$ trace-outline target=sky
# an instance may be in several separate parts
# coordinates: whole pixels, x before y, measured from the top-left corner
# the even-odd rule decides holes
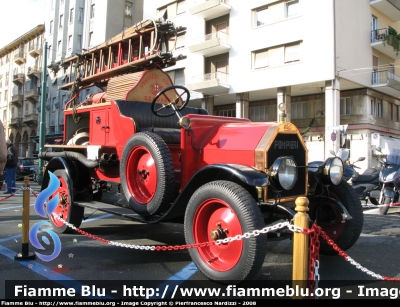
[[[0,0],[0,49],[4,47],[40,24],[44,24],[47,15],[46,6],[50,0]]]

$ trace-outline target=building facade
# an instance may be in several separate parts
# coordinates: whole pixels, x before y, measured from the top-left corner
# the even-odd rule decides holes
[[[386,155],[393,146],[400,148],[400,71],[398,67],[399,54],[400,8],[398,1],[392,0],[355,1],[339,0],[255,0],[251,1],[229,0],[193,0],[179,1],[157,0],[144,2],[144,15],[168,20],[188,28],[186,33],[170,42],[175,48],[175,53],[185,55],[186,59],[178,62],[176,66],[169,69],[169,73],[176,84],[185,84],[191,91],[191,106],[204,106],[210,114],[249,118],[254,121],[274,121],[280,118],[294,123],[302,132],[309,149],[309,160],[321,160],[330,156],[329,150],[337,151],[342,145],[350,149],[350,160],[354,161],[360,156],[365,156],[366,160],[358,165],[364,168],[376,165],[374,145],[380,146]]]
[[[66,103],[71,99],[70,91],[59,90],[59,86],[69,82],[66,72],[68,67],[63,67],[63,60],[105,42],[112,37],[142,20],[143,10],[143,0],[51,0],[51,2],[46,20],[46,27],[45,38],[48,45],[46,62],[48,67],[46,94],[46,143],[56,142],[62,139],[63,125],[64,120],[63,109]],[[81,91],[77,101],[84,102],[88,96],[99,91],[95,86]]]
[[[24,157],[32,157],[37,150],[37,144],[31,139],[38,134],[38,127],[39,115],[36,109],[40,103],[42,64],[42,50],[44,35],[44,25],[39,25],[18,38],[0,50],[0,115],[2,119],[5,131],[5,135],[13,142],[18,151],[19,156]]]

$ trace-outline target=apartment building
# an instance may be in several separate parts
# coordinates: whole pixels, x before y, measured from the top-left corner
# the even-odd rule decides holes
[[[63,124],[63,109],[65,105],[71,98],[71,91],[59,90],[59,86],[69,82],[67,72],[68,67],[63,66],[63,60],[81,53],[85,50],[105,42],[112,37],[142,20],[143,12],[143,0],[51,0],[46,25],[45,39],[48,45],[46,62],[48,68],[46,94],[46,143],[52,143],[62,140]],[[84,102],[88,96],[99,91],[97,87],[91,87],[80,92],[78,102]]]
[[[40,103],[40,94],[42,67],[42,50],[44,34],[44,25],[39,25],[17,38],[4,47],[0,49],[0,115],[2,119],[5,131],[5,135],[13,142],[18,151],[20,157],[32,156],[37,149],[37,144],[31,139],[38,134],[38,125],[39,117],[37,108]]]
[[[293,122],[302,132],[309,150],[309,160],[323,159],[331,155],[328,150],[337,151],[340,146],[350,147],[351,161],[365,155],[364,168],[374,165],[376,152],[372,145],[380,146],[387,155],[391,147],[400,147],[400,71],[398,66],[400,42],[396,32],[400,30],[400,1],[390,0],[357,1],[339,0],[254,0],[250,1],[230,0],[193,0],[179,1],[157,0],[144,2],[144,15],[167,20],[187,27],[186,33],[170,42],[175,48],[175,53],[186,55],[186,59],[178,62],[176,66],[169,69],[169,73],[176,84],[185,84],[192,92],[191,106],[204,106],[210,114],[249,118],[254,121],[273,121],[281,119]]]

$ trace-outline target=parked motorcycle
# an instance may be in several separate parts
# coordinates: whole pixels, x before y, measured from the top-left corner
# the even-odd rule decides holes
[[[368,168],[360,175],[357,170],[361,168],[354,164],[365,160],[365,157],[360,157],[352,163],[346,163],[349,155],[349,149],[341,148],[336,155],[332,150],[330,153],[341,158],[344,163],[345,167],[344,171],[345,173],[345,180],[349,181],[350,179],[350,184],[356,192],[359,197],[360,201],[364,202],[367,206],[370,199],[370,193],[375,190],[380,190],[379,179],[380,168]],[[374,205],[378,205],[378,201],[374,199],[371,201]]]
[[[386,159],[379,158],[378,161],[383,165],[379,174],[379,183],[380,189],[375,191],[370,192],[370,198],[371,202],[379,206],[379,214],[383,215],[387,214],[389,209],[392,204],[399,202],[400,197],[400,150],[396,149],[390,149],[389,154]],[[379,152],[381,150],[378,148]]]

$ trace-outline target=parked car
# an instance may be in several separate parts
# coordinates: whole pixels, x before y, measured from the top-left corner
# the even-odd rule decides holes
[[[36,176],[37,172],[38,164],[38,159],[20,157],[18,160],[17,168],[16,173],[16,179],[18,180],[22,180],[26,176],[30,176],[30,178],[34,180]]]

